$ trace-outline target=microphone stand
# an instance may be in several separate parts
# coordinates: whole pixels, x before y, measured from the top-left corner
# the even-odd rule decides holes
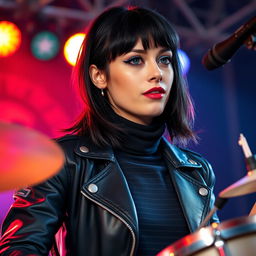
[[[226,63],[230,62],[231,58],[240,47],[244,44],[250,50],[256,50],[256,16],[252,18],[234,32],[233,34],[223,41],[216,44],[203,56],[202,61],[203,66],[208,70],[212,70],[222,66]]]

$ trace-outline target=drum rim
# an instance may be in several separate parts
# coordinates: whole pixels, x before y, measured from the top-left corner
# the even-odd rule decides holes
[[[169,253],[174,253],[174,255],[190,255],[194,253],[212,246],[215,242],[217,236],[223,240],[223,241],[235,238],[236,237],[251,233],[256,232],[256,215],[252,216],[245,216],[225,221],[217,224],[215,229],[211,226],[205,227],[200,229],[195,232],[188,235],[178,240],[169,246],[164,249],[163,251],[169,250]],[[206,236],[202,237],[203,233]]]

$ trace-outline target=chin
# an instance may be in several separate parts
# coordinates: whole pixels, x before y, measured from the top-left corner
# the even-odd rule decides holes
[[[153,118],[161,115],[164,111],[164,109],[162,108],[160,109],[153,109],[150,113],[151,117]]]

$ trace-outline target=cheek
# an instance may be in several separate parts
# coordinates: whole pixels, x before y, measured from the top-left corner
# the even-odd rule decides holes
[[[137,87],[138,82],[135,75],[130,72],[125,72],[120,70],[116,70],[115,74],[112,75],[111,78],[108,83],[107,87],[110,93],[113,94],[119,95],[128,91],[128,92],[132,94],[133,90],[133,86]]]
[[[173,82],[174,84],[174,76],[173,72],[172,72],[167,81],[168,86],[168,90],[166,100],[166,104],[168,100],[172,93],[174,85]]]
[[[172,84],[172,83],[174,80],[174,71],[172,67],[170,67],[169,74],[168,75],[170,84]]]
[[[165,78],[166,84],[166,85],[168,89],[168,93],[170,93],[172,86],[173,88],[174,79],[174,75],[173,71],[170,71],[170,74],[169,72]]]

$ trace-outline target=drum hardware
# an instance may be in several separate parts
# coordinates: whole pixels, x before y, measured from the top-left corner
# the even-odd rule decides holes
[[[228,250],[225,245],[225,243],[221,236],[221,232],[218,228],[218,224],[216,222],[214,226],[214,223],[212,226],[214,233],[215,238],[214,243],[214,245],[220,256],[231,256]]]
[[[18,125],[4,122],[0,122],[0,191],[16,189],[31,185],[37,184],[57,173],[63,165],[64,161],[64,154],[61,148],[55,142],[44,135],[31,129]]]
[[[256,155],[253,155],[250,149],[246,139],[243,134],[240,134],[239,141],[238,139],[238,144],[241,146],[244,153],[247,172],[247,175],[228,187],[219,193],[219,194],[215,202],[214,207],[208,214],[204,220],[199,227],[200,228],[205,227],[213,215],[216,211],[222,209],[223,207],[226,203],[228,198],[235,197],[256,192]]]
[[[244,134],[240,134],[239,140],[238,143],[242,148],[245,156],[246,167],[247,171],[247,175],[230,186],[222,191],[219,195],[219,196],[223,198],[227,198],[239,196],[256,192],[256,155],[253,155],[249,147],[246,138],[242,135]]]

